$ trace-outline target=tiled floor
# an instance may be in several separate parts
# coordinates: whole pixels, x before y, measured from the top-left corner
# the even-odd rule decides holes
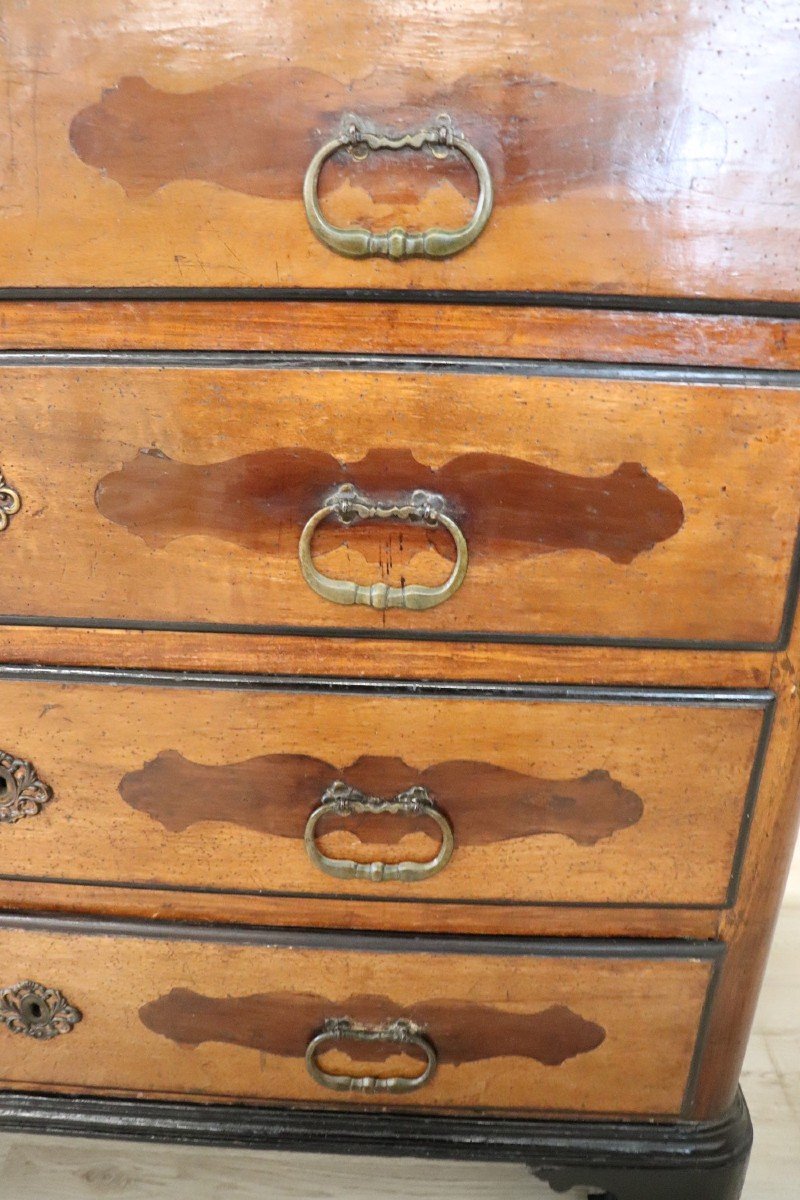
[[[555,1200],[555,1195],[518,1168],[339,1158],[334,1156],[239,1153],[12,1135],[0,1136],[0,1200],[16,1200],[28,1196],[51,1200],[226,1200],[410,1200]],[[786,907],[781,920],[745,1069],[744,1086],[756,1127],[756,1144],[743,1200],[791,1200],[800,1190],[800,907]]]

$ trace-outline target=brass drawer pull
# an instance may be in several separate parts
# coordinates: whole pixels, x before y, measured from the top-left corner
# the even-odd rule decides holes
[[[33,764],[4,751],[0,750],[0,823],[15,823],[24,818],[37,815],[41,810],[53,797],[52,789],[40,779]]]
[[[343,484],[306,523],[299,541],[299,557],[302,574],[311,588],[323,598],[342,605],[359,604],[378,609],[401,608],[417,611],[433,608],[450,598],[460,587],[465,577],[468,564],[467,543],[459,526],[445,513],[443,497],[420,490],[415,491],[407,503],[387,504],[358,493],[351,484]],[[382,582],[369,585],[361,585],[351,581],[335,579],[324,575],[314,566],[311,553],[312,540],[317,527],[331,515],[345,524],[368,519],[396,519],[435,527],[439,524],[449,532],[456,546],[456,562],[448,579],[439,586],[414,585],[390,586]]]
[[[307,853],[312,863],[328,875],[341,879],[360,879],[372,882],[417,882],[430,878],[444,868],[450,860],[454,846],[454,832],[448,820],[438,808],[425,788],[414,787],[390,800],[368,796],[338,780],[326,790],[319,805],[309,816],[305,830],[304,840]],[[329,814],[348,816],[361,813],[375,814],[384,813],[426,817],[433,821],[441,832],[441,845],[435,857],[427,862],[406,861],[394,864],[380,862],[360,863],[345,859],[334,859],[322,854],[316,845],[315,830],[320,819]]]
[[[10,987],[0,989],[0,1022],[13,1033],[27,1036],[40,1040],[48,1040],[60,1035],[69,1033],[82,1019],[82,1013],[67,1001],[61,992],[36,982],[26,980]]]
[[[322,1086],[335,1091],[369,1093],[405,1093],[417,1090],[429,1082],[436,1069],[437,1057],[435,1047],[413,1022],[398,1019],[379,1027],[369,1027],[346,1018],[334,1018],[326,1021],[321,1032],[312,1039],[306,1050],[306,1066],[311,1077]],[[419,1075],[412,1077],[391,1077],[332,1075],[322,1070],[315,1059],[322,1049],[340,1041],[383,1042],[406,1046],[412,1045],[422,1050],[427,1063]]]
[[[314,156],[307,170],[303,187],[303,198],[309,225],[320,241],[339,254],[353,258],[379,256],[397,259],[416,257],[439,259],[454,255],[474,242],[486,225],[493,207],[493,187],[488,165],[477,149],[455,131],[450,117],[443,113],[432,127],[394,137],[367,131],[356,117],[346,118],[343,134],[322,146]],[[353,158],[364,158],[369,151],[394,150],[405,148],[421,149],[430,144],[436,157],[445,157],[450,148],[460,152],[474,168],[479,182],[479,196],[473,216],[463,227],[453,230],[435,228],[416,233],[399,228],[380,234],[361,227],[341,228],[333,225],[324,216],[319,205],[318,182],[323,163],[341,147],[348,147]]]
[[[19,493],[12,487],[6,483],[4,474],[0,470],[0,532],[6,529],[12,516],[19,512],[21,505],[21,498]]]

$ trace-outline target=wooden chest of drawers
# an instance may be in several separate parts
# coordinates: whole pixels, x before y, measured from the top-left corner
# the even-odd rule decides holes
[[[800,10],[790,4],[478,3],[354,0],[339,8],[237,0],[218,14],[191,0],[162,5],[80,0],[64,14],[36,0],[0,14],[3,89],[0,269],[0,1126],[244,1145],[521,1160],[558,1190],[590,1186],[620,1200],[737,1200],[751,1135],[737,1080],[796,828],[800,754],[797,597],[800,500],[800,176],[791,110]]]

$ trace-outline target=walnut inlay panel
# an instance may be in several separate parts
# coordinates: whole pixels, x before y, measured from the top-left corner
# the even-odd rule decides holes
[[[205,820],[232,824],[276,837],[302,839],[308,816],[332,782],[339,779],[362,792],[388,799],[414,786],[424,786],[452,822],[457,847],[485,846],[515,838],[559,833],[581,846],[591,846],[640,820],[644,809],[641,798],[621,785],[606,770],[595,770],[575,779],[546,780],[479,761],[451,761],[416,771],[400,758],[363,756],[343,769],[308,755],[271,755],[231,764],[206,765],[189,761],[178,752],[168,749],[121,781],[118,791],[128,805],[157,819],[168,831],[179,832]],[[377,857],[375,848],[389,849],[386,861],[431,857],[431,842],[438,842],[437,830],[427,818],[365,813],[347,816],[327,815],[317,825],[318,842],[324,853],[368,861]]]
[[[512,69],[463,76],[446,85],[420,68],[393,72],[374,68],[367,77],[348,84],[323,72],[277,66],[194,92],[155,86],[142,76],[126,76],[104,91],[98,102],[82,109],[70,123],[70,143],[81,160],[121,184],[128,196],[141,199],[174,180],[201,180],[249,195],[276,200],[297,200],[309,161],[320,144],[341,133],[343,114],[366,114],[374,128],[394,130],[424,128],[438,112],[451,112],[486,159],[496,183],[497,206],[529,202],[533,191],[552,201],[577,189],[614,185],[637,189],[640,158],[657,142],[690,129],[711,148],[724,146],[724,129],[717,117],[697,104],[688,106],[678,87],[660,90],[658,107],[643,106],[641,94],[615,95],[571,86],[560,80],[530,73],[530,59],[521,56]],[[449,211],[464,218],[475,196],[475,174],[456,156],[443,164],[432,157],[407,151],[368,157],[356,165],[342,151],[324,173],[327,194],[350,187],[362,189],[374,204],[419,204],[430,190],[444,190]],[[456,200],[464,197],[463,215]]]
[[[214,998],[183,988],[176,988],[141,1007],[139,1017],[147,1028],[181,1045],[196,1046],[209,1042],[241,1046],[282,1057],[303,1057],[308,1043],[329,1017],[344,1013],[356,1022],[377,1026],[400,1017],[410,1020],[433,1039],[439,1062],[456,1064],[504,1057],[529,1058],[548,1066],[560,1066],[567,1060],[593,1051],[605,1041],[606,1031],[561,1004],[533,1013],[515,1013],[455,999],[425,1001],[400,1008],[387,996],[354,995],[335,1002],[321,995],[279,992],[235,997]],[[364,1062],[379,1062],[386,1057],[386,1045],[359,1045],[353,1056]],[[413,1056],[414,1048],[402,1050]]]
[[[95,499],[100,513],[156,547],[195,533],[217,538],[272,555],[293,552],[303,523],[345,481],[370,495],[403,498],[418,488],[442,493],[467,537],[471,556],[500,558],[540,554],[562,550],[590,550],[622,565],[680,531],[684,517],[682,502],[639,463],[622,463],[609,476],[579,477],[502,455],[465,454],[434,470],[418,462],[409,450],[370,450],[360,462],[345,466],[327,454],[288,448],[264,451],[237,459],[198,465],[175,462],[159,450],[147,450],[98,483]],[[343,528],[332,520],[315,536],[315,548],[323,553],[345,540],[371,562],[382,562],[386,539],[366,523]],[[444,558],[454,558],[453,541],[444,530],[410,531],[405,526],[401,538],[431,544]]]

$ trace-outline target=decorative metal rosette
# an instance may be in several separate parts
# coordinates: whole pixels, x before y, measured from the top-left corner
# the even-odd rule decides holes
[[[36,815],[53,797],[52,789],[40,779],[33,764],[21,759],[10,753],[0,750],[0,823],[14,823],[24,818]]]
[[[0,1020],[10,1032],[44,1040],[68,1033],[82,1020],[82,1013],[69,1003],[60,991],[33,981],[27,980],[0,990]]]

